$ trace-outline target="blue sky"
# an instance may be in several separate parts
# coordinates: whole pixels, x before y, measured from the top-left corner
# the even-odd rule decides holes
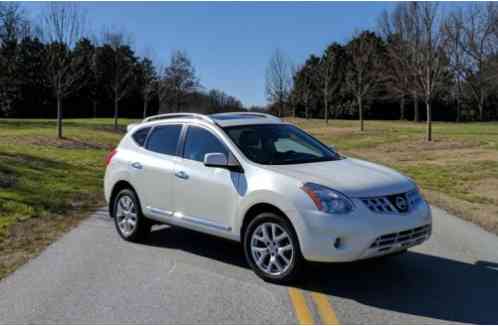
[[[219,3],[98,2],[87,2],[82,4],[93,30],[100,33],[102,26],[119,26],[132,35],[137,53],[151,55],[157,65],[168,63],[172,50],[177,49],[186,50],[191,58],[204,87],[220,89],[241,99],[244,105],[266,104],[264,90],[266,65],[273,51],[278,47],[296,64],[302,63],[310,53],[319,53],[330,43],[334,41],[344,42],[348,40],[356,29],[374,28],[378,16],[383,10],[392,8],[395,4],[379,2],[289,3]],[[36,17],[44,4],[38,3],[24,3],[25,7]]]

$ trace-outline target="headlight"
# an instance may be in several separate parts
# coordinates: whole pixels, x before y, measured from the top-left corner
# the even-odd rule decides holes
[[[410,206],[415,207],[416,207],[425,201],[417,185],[416,188],[413,190],[407,193],[407,198],[410,204]]]
[[[310,198],[314,203],[317,208],[321,211],[332,214],[347,214],[353,210],[353,204],[351,200],[341,193],[329,188],[313,183],[305,183],[301,188]]]

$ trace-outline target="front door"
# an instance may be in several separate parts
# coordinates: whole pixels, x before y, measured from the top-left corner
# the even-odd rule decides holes
[[[207,167],[203,164],[205,153],[224,153],[228,158],[229,151],[219,138],[210,131],[204,128],[195,126],[189,126],[186,135],[182,160],[175,166],[174,193],[175,213],[187,223],[208,230],[231,231],[232,222],[239,196],[237,191],[238,173],[222,168]]]

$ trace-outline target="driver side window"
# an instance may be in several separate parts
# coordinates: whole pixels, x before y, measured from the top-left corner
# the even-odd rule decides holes
[[[298,139],[294,137],[290,136],[285,138],[278,138],[274,143],[275,148],[277,152],[282,153],[292,151],[298,153],[308,154],[316,156],[320,156],[321,153],[316,150],[317,149],[312,148]]]
[[[221,141],[209,131],[203,128],[193,126],[189,126],[187,132],[185,143],[183,158],[203,162],[205,154],[210,153],[224,153],[228,158],[228,151]]]

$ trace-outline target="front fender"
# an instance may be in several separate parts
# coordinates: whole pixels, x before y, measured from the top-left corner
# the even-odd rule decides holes
[[[281,194],[273,191],[265,190],[260,190],[252,192],[241,201],[238,212],[239,218],[234,219],[234,230],[238,230],[238,235],[241,240],[243,235],[241,233],[245,217],[248,211],[254,206],[258,204],[268,204],[274,206],[283,212],[290,221],[294,228],[300,242],[301,242],[300,231],[307,226],[302,219],[296,207],[289,200],[288,195]]]

